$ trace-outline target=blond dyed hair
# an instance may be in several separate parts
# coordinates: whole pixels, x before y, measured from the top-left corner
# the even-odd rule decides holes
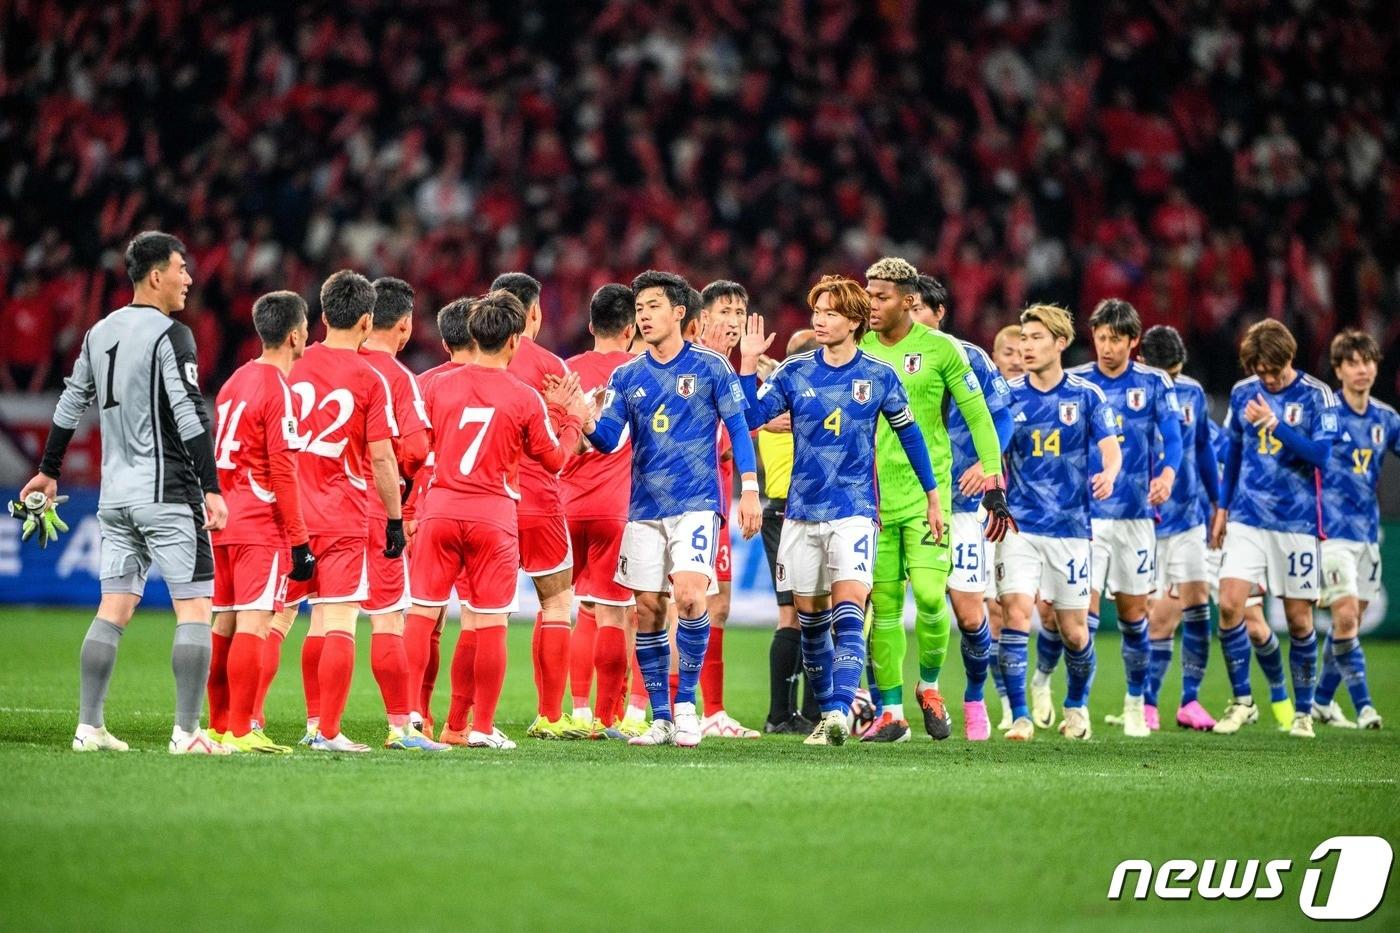
[[[1020,316],[1021,326],[1034,322],[1041,323],[1053,337],[1065,340],[1067,348],[1073,341],[1074,335],[1073,319],[1069,310],[1053,304],[1038,303],[1026,308]]]
[[[1000,329],[994,337],[993,352],[998,352],[1007,342],[1019,340],[1021,329],[1020,324],[1011,324]]]
[[[884,257],[877,261],[866,270],[865,276],[868,281],[877,279],[891,282],[904,288],[913,290],[917,286],[919,273],[915,267],[905,259],[898,257]]]

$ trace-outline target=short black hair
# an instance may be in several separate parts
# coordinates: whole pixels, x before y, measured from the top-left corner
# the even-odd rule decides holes
[[[159,231],[145,231],[133,238],[128,245],[125,254],[125,261],[128,274],[133,284],[140,284],[152,269],[163,267],[167,264],[172,254],[177,253],[188,260],[186,246],[175,236]]]
[[[631,289],[619,283],[610,283],[599,288],[590,299],[589,318],[594,335],[600,337],[614,337],[620,335],[625,328],[635,323],[635,306]]]
[[[746,289],[737,282],[720,279],[712,282],[705,286],[701,293],[702,308],[708,308],[721,298],[731,297],[740,299],[747,305],[750,299]]]
[[[498,275],[491,285],[489,291],[494,292],[500,290],[508,292],[518,299],[523,308],[527,309],[539,300],[542,289],[541,283],[533,277],[525,273],[517,272],[510,272]]]
[[[503,289],[494,291],[472,301],[467,317],[469,333],[483,353],[496,353],[504,347],[511,336],[523,334],[526,321],[525,307],[512,292]]]
[[[1180,334],[1174,327],[1167,325],[1157,325],[1150,328],[1143,334],[1139,350],[1139,359],[1149,366],[1165,370],[1169,370],[1186,362],[1187,354],[1184,342]]]
[[[457,352],[471,348],[476,345],[468,327],[468,316],[473,299],[464,297],[454,300],[439,310],[436,320],[440,337],[450,352]]]
[[[320,291],[321,308],[329,327],[340,330],[353,328],[364,315],[372,315],[375,307],[376,295],[374,287],[366,277],[351,270],[339,270],[326,279]]]
[[[924,305],[931,310],[936,310],[940,305],[947,309],[949,304],[949,294],[947,288],[933,276],[925,274],[920,274],[917,279],[916,289]]]
[[[1101,326],[1107,326],[1117,335],[1135,339],[1141,336],[1142,332],[1141,320],[1133,305],[1125,300],[1117,298],[1109,298],[1101,300],[1092,313],[1088,322],[1091,331]]]
[[[647,270],[636,277],[631,284],[634,300],[639,297],[642,291],[654,287],[661,288],[668,302],[673,306],[686,306],[689,312],[688,299],[689,285],[683,277],[674,273],[655,270]],[[695,311],[699,311],[698,306]]]
[[[389,329],[413,312],[414,298],[414,291],[411,285],[402,279],[385,276],[377,279],[372,283],[375,293],[375,300],[373,314],[373,328],[378,329]]]
[[[692,287],[687,287],[687,294],[685,302],[686,312],[680,324],[682,330],[690,326],[700,316],[704,303],[700,292]]]
[[[291,333],[307,320],[308,312],[307,304],[301,295],[289,290],[278,290],[263,295],[256,300],[252,309],[252,318],[255,330],[265,347],[270,348],[280,347]]]

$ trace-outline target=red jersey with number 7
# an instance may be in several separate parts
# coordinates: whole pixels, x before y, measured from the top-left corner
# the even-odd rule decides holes
[[[330,348],[321,342],[308,347],[303,357],[294,364],[289,379],[298,410],[303,450],[298,457],[298,472],[308,533],[323,536],[366,536],[368,532],[368,496],[377,496],[371,475],[366,475],[368,444],[393,438],[394,419],[384,380],[356,350]]]
[[[434,426],[433,475],[420,518],[458,518],[486,523],[515,534],[518,530],[517,518],[522,458],[537,461],[547,470],[557,473],[578,438],[579,422],[555,409],[564,422],[558,435],[541,395],[506,370],[467,364],[438,378],[426,401],[429,422]]]
[[[212,532],[212,542],[219,545],[256,544],[285,548],[289,546],[288,534],[274,490],[272,458],[300,449],[298,424],[289,387],[278,367],[252,360],[239,368],[220,389],[216,400],[217,424],[215,451],[220,489],[230,514],[226,528]]]

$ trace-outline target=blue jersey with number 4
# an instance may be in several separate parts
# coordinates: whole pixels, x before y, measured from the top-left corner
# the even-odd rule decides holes
[[[1400,415],[1388,404],[1371,399],[1363,413],[1357,413],[1344,400],[1339,406],[1340,440],[1331,452],[1323,480],[1323,529],[1327,538],[1372,543],[1378,542],[1379,515],[1377,493],[1383,459],[1387,451],[1400,456]]]
[[[906,393],[894,367],[858,349],[853,359],[838,367],[826,362],[821,348],[787,358],[758,390],[756,407],[748,413],[749,424],[763,424],[785,411],[791,411],[794,446],[793,464],[785,517],[802,521],[828,521],[850,517],[877,517],[879,509],[875,465],[875,436],[877,420],[883,414],[896,429],[912,422]]]
[[[1049,537],[1090,538],[1090,456],[1100,440],[1117,435],[1117,415],[1100,389],[1091,382],[1067,372],[1057,385],[1044,393],[1031,385],[1027,375],[1009,381],[1014,432],[1007,454],[1008,472],[1008,504],[1022,531]]]
[[[617,368],[610,378],[594,433],[617,440],[617,446],[630,435],[632,446],[632,481],[629,521],[657,520],[695,511],[721,512],[717,441],[720,422],[745,410],[746,404],[741,384],[727,360],[717,353],[687,342],[672,360],[660,363],[648,351]]]
[[[1148,500],[1148,487],[1159,458],[1158,431],[1170,421],[1180,422],[1179,404],[1170,379],[1164,371],[1133,361],[1117,376],[1107,376],[1094,362],[1072,368],[1070,372],[1098,386],[1115,412],[1118,437],[1122,454],[1122,466],[1111,495],[1106,499],[1093,501],[1091,511],[1093,518],[1116,519],[1142,519],[1154,517],[1154,511]],[[1099,453],[1095,450],[1091,456],[1091,471],[1098,472],[1102,467]]]
[[[953,512],[957,513],[976,512],[980,506],[981,496],[968,497],[962,494],[957,484],[960,477],[972,464],[980,462],[966,420],[957,404],[949,407],[946,423],[952,449]],[[984,350],[968,341],[959,341],[966,353],[971,370],[981,386],[989,412],[994,416],[1009,405],[1010,395],[1009,386]]]

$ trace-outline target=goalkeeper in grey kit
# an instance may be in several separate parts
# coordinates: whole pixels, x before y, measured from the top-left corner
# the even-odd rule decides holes
[[[183,308],[191,278],[183,244],[168,234],[148,230],[133,238],[124,258],[135,289],[131,303],[108,314],[84,335],[81,349],[56,409],[39,471],[20,492],[22,503],[38,492],[48,504],[36,511],[43,544],[62,530],[53,511],[63,455],[88,405],[97,404],[102,448],[101,487],[98,516],[101,533],[101,602],[82,646],[79,722],[72,744],[75,751],[125,751],[128,746],[105,730],[104,704],[121,636],[141,599],[150,565],[155,562],[168,585],[177,619],[172,652],[177,712],[168,751],[174,754],[228,754],[226,747],[209,739],[198,726],[211,655],[211,605],[214,565],[209,531],[223,527],[228,513],[219,491],[210,421],[199,389],[195,345],[190,329],[170,316]]]

